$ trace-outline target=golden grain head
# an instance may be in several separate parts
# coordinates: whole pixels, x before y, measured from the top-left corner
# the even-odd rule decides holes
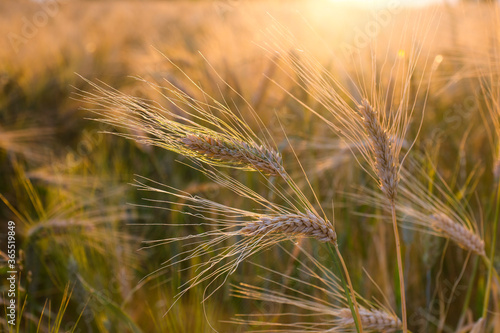
[[[309,211],[305,212],[307,213],[291,214],[276,216],[263,217],[255,221],[248,223],[245,227],[241,229],[241,233],[246,235],[257,236],[279,233],[292,236],[302,236],[311,237],[323,242],[329,242],[335,245],[337,238],[336,233],[332,224],[328,222]]]
[[[401,322],[399,318],[384,311],[375,309],[371,310],[361,307],[359,310],[359,312],[363,329],[370,331],[383,332],[395,332],[401,329]],[[344,327],[354,327],[354,321],[351,310],[349,308],[345,308],[338,311],[338,317],[340,318],[338,321],[339,326]]]
[[[257,145],[253,143],[248,143],[240,140],[234,139],[229,140],[225,138],[201,134],[188,134],[180,140],[187,148],[206,158],[229,165],[247,168],[259,171],[267,175],[275,176],[283,174],[282,159],[279,153],[262,145]]]
[[[392,201],[394,201],[396,197],[399,178],[398,177],[398,158],[393,148],[393,144],[392,140],[389,136],[379,120],[377,113],[366,99],[364,99],[359,107],[359,111],[363,117],[363,123],[367,133],[370,138],[375,160],[375,166],[380,183],[381,188],[385,195]]]
[[[484,242],[478,235],[461,224],[455,222],[448,216],[442,213],[438,213],[430,216],[432,228],[444,237],[449,238],[461,247],[482,256],[485,256]]]

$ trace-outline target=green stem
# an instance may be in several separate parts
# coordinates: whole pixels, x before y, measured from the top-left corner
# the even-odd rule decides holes
[[[396,216],[396,210],[394,201],[391,202],[392,219],[396,248],[396,252],[398,268],[398,272],[400,291],[401,305],[402,319],[402,323],[403,333],[408,333],[407,324],[406,299],[405,294],[405,285],[404,278],[403,265],[401,253],[401,247],[398,228]]]
[[[350,309],[353,317],[357,333],[362,333],[363,330],[359,313],[359,307],[356,300],[356,296],[349,276],[348,271],[342,256],[338,248],[338,244],[336,242],[333,246],[335,247],[335,254],[332,248],[332,244],[328,244],[328,248],[334,260],[338,270],[344,290],[348,303]],[[347,277],[347,283],[345,282]],[[345,272],[345,277],[343,276]]]
[[[487,312],[488,310],[490,293],[492,276],[494,268],[493,269],[493,264],[496,244],[497,232],[498,221],[500,212],[500,181],[497,185],[496,205],[495,212],[495,217],[493,223],[493,230],[492,239],[490,247],[490,254],[489,263],[487,284],[485,292],[485,297],[484,301],[483,308],[482,318],[486,318]]]
[[[481,256],[481,258],[483,261],[483,262],[488,269],[491,267],[492,267],[492,273],[495,278],[497,281],[497,285],[500,286],[500,276],[499,276],[497,271],[492,266],[492,264],[489,258],[485,255],[483,256]]]
[[[457,325],[457,327],[462,327],[463,321],[469,308],[470,299],[472,294],[473,286],[474,281],[476,276],[479,264],[479,257],[476,256],[474,260],[473,268],[472,273],[468,287],[462,310],[459,321]]]

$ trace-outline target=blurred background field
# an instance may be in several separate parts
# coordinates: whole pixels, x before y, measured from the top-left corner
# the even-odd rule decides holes
[[[248,101],[269,127],[293,174],[306,189],[305,179],[291,147],[298,156],[315,191],[331,217],[333,203],[341,247],[358,290],[366,297],[379,293],[363,272],[364,267],[390,299],[397,272],[390,251],[392,244],[391,230],[376,211],[344,193],[355,193],[360,186],[375,187],[346,148],[331,131],[286,92],[290,92],[314,108],[316,102],[290,79],[298,74],[289,68],[281,69],[279,57],[263,50],[269,38],[267,28],[278,22],[291,31],[338,80],[349,82],[342,72],[370,74],[372,47],[359,47],[360,56],[356,62],[345,53],[346,45],[354,46],[360,30],[374,20],[373,10],[326,1],[269,2],[69,1],[51,2],[1,1],[0,12],[0,245],[6,238],[8,220],[15,221],[18,254],[19,292],[18,332],[50,332],[61,331],[94,332],[211,332],[210,324],[220,332],[241,332],[252,328],[223,322],[237,314],[270,312],[265,304],[230,297],[230,283],[263,283],[259,276],[267,272],[252,265],[242,265],[218,293],[201,305],[203,288],[192,289],[166,314],[181,283],[196,273],[190,266],[165,268],[160,275],[147,277],[182,248],[178,243],[141,250],[144,241],[189,234],[199,226],[167,227],[153,224],[194,222],[182,214],[144,207],[143,197],[167,199],[163,197],[142,193],[130,186],[137,174],[229,205],[244,206],[240,199],[180,162],[189,163],[185,158],[164,150],[142,145],[102,132],[115,130],[89,119],[95,117],[74,93],[91,88],[78,76],[102,82],[127,94],[161,101],[160,95],[134,75],[162,85],[164,77],[191,96],[204,98],[192,85],[199,84],[207,93],[244,113]],[[430,155],[440,173],[451,186],[451,190],[467,200],[481,223],[492,214],[494,199],[491,191],[494,142],[482,85],[495,81],[498,74],[497,6],[493,3],[464,3],[427,8],[398,7],[381,26],[375,47],[384,56],[376,60],[380,67],[398,57],[405,61],[405,43],[399,43],[400,34],[409,33],[410,22],[419,22],[431,33],[416,40],[423,61],[417,63],[416,74],[425,73],[424,60],[442,59],[431,83],[424,123],[414,149]],[[468,254],[442,239],[427,237],[408,230],[403,235],[406,241],[406,267],[425,273],[408,276],[409,312],[439,320],[442,313],[435,313],[434,290],[456,283]],[[484,274],[473,275],[471,259],[461,280],[445,324],[455,327],[469,283],[484,291]],[[273,248],[251,260],[257,264],[293,274],[294,262],[281,248]],[[227,171],[258,192],[270,196],[258,176]],[[470,318],[479,316],[483,294],[472,293]],[[329,258],[324,248],[306,242],[320,258]],[[1,308],[5,309],[7,281],[2,280]],[[415,96],[416,105],[423,105],[425,95],[423,91]],[[3,315],[0,319],[0,331],[10,331]],[[490,226],[483,227],[488,245]],[[417,132],[418,124],[410,130],[411,137]],[[410,323],[417,332],[420,322]],[[2,274],[8,270],[2,262]]]

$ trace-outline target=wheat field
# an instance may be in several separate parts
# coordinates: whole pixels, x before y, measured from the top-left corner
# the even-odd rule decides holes
[[[500,208],[500,8],[493,2],[446,2],[423,6],[408,6],[404,0],[384,1],[374,6],[325,0],[283,1],[22,1],[0,3],[0,229],[0,332],[496,332],[500,332],[500,263],[497,240]]]

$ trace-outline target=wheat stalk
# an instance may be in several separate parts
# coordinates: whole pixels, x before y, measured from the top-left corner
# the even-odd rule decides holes
[[[329,242],[335,245],[337,238],[337,236],[332,225],[325,222],[326,221],[309,211],[307,213],[291,214],[272,217],[265,216],[256,221],[249,223],[239,231],[243,234],[252,236],[263,235],[274,233],[280,233],[293,236],[301,235],[311,237],[323,242]]]
[[[375,309],[371,310],[361,307],[360,306],[359,312],[363,328],[369,331],[386,332],[395,332],[401,329],[402,325],[400,319],[395,316],[384,311],[379,310]],[[343,309],[339,310],[337,315],[340,319],[338,321],[339,326],[346,327],[354,327],[354,321],[351,310],[348,307]]]
[[[476,234],[462,225],[453,221],[450,217],[442,213],[438,213],[430,216],[431,222],[430,224],[433,229],[440,233],[445,237],[449,238],[455,242],[460,246],[465,249],[473,252],[481,256],[485,256],[484,241]]]

